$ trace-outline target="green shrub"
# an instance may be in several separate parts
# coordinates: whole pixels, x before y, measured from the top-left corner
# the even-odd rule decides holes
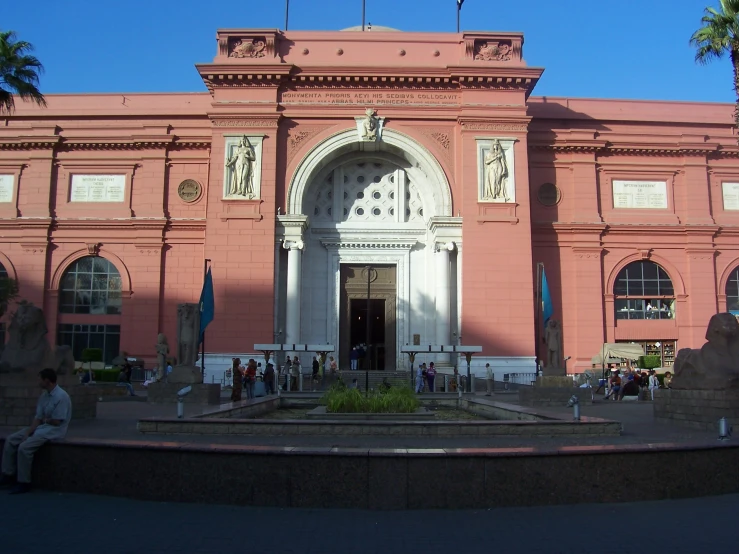
[[[103,369],[101,370],[93,370],[93,380],[97,382],[117,382],[120,374],[120,369]]]
[[[639,356],[637,364],[638,368],[648,370],[657,368],[661,367],[661,357],[658,355],[646,355],[644,356]]]
[[[325,405],[328,413],[412,413],[416,411],[420,404],[412,389],[406,386],[396,386],[384,391],[372,391],[368,396],[364,396],[358,389],[347,389],[342,382],[338,382],[327,391],[321,400],[321,404]]]
[[[98,348],[87,348],[82,351],[81,360],[83,363],[96,362],[103,362],[103,350]]]

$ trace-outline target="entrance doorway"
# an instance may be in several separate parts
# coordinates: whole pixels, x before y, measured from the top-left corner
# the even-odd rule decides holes
[[[368,274],[368,265],[357,265],[341,264],[340,316],[339,337],[339,364],[342,369],[348,369],[350,365],[350,354],[353,346],[367,343],[368,277],[370,298],[369,307],[369,323],[370,345],[366,348],[365,357],[358,363],[359,369],[385,370],[394,371],[396,363],[396,322],[397,300],[396,266],[392,265],[370,265]]]
[[[367,300],[361,299],[350,299],[350,345],[353,349],[354,345],[366,344],[370,345],[365,352],[365,356],[359,360],[358,369],[370,369],[385,370],[385,299],[369,299],[369,315],[367,314],[368,306]]]

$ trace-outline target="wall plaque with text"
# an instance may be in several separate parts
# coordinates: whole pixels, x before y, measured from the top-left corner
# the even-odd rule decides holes
[[[72,179],[70,197],[70,202],[124,202],[125,198],[125,187],[126,175],[73,175]]]
[[[724,182],[722,184],[723,206],[724,210],[730,211],[739,210],[739,183],[730,183]]]
[[[664,181],[633,181],[613,180],[613,205],[615,209],[668,209],[667,190],[667,183]]]
[[[14,185],[15,175],[4,174],[6,175],[0,175],[0,203],[8,203],[12,202],[14,191]]]

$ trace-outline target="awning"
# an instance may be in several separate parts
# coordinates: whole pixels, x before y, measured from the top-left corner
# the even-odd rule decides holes
[[[616,363],[621,360],[637,360],[640,356],[644,356],[644,350],[642,346],[638,344],[620,343],[604,343],[601,348],[600,352],[594,356],[591,360],[593,364],[601,365],[611,363]],[[616,362],[609,360],[616,359]]]

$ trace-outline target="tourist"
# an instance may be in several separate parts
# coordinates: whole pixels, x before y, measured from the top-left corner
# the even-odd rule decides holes
[[[337,370],[337,363],[334,358],[335,357],[331,356],[330,359],[329,369],[332,376],[336,374]]]
[[[128,380],[128,376],[125,371],[126,370],[122,370],[119,374],[117,386],[122,386],[126,387],[130,396],[136,396],[135,392],[132,385]]]
[[[430,362],[429,366],[426,372],[428,387],[429,392],[435,392],[434,384],[435,380],[436,372],[434,362]]]
[[[232,386],[231,401],[236,402],[241,400],[242,392],[242,383],[243,385],[241,362],[240,358],[232,358]]]
[[[291,376],[291,390],[298,391],[299,387],[298,384],[298,380],[302,370],[302,365],[298,357],[299,356],[295,356],[292,363]]]
[[[659,380],[655,370],[651,370],[649,378],[649,389],[652,402],[654,399],[654,391],[660,388]]]
[[[283,385],[283,390],[286,391],[290,390],[289,385],[290,387],[290,380],[292,365],[291,356],[287,355],[285,364],[284,364],[282,373],[285,377],[285,381]]]
[[[244,373],[246,390],[247,399],[255,399],[255,388],[257,365],[256,361],[254,359],[250,359],[247,365]]]
[[[319,376],[320,364],[316,356],[314,356],[312,362],[312,378],[314,382],[318,382],[319,380]]]
[[[666,373],[665,371],[663,383],[664,388],[671,388],[672,377],[672,373],[668,370]]]
[[[44,444],[50,440],[62,439],[66,436],[67,430],[72,413],[72,404],[69,396],[62,388],[57,385],[57,375],[53,369],[46,368],[39,372],[39,385],[44,390],[38,400],[35,415],[31,426],[23,429],[7,437],[3,451],[0,486],[6,487],[15,485],[10,492],[14,494],[27,493],[30,489],[32,460],[35,452]]]
[[[614,400],[618,400],[621,388],[621,378],[618,373],[617,369],[612,369],[612,376],[610,380],[610,388],[604,399],[608,399],[612,394],[615,394]]]
[[[633,374],[630,374],[626,379],[625,383],[622,388],[620,398],[618,399],[622,399],[626,396],[631,397],[638,397],[639,393],[639,387]]]
[[[494,374],[492,369],[489,363],[486,363],[486,396],[491,396],[494,388]]]
[[[350,368],[352,371],[357,370],[358,363],[359,357],[359,352],[356,346],[354,346],[351,351],[350,354]]]
[[[423,364],[419,364],[418,367],[416,375],[416,388],[415,392],[418,394],[422,393],[423,387]]]
[[[263,379],[265,384],[265,390],[267,395],[274,394],[275,392],[275,384],[274,380],[275,378],[275,374],[274,367],[272,363],[267,363],[266,369],[264,373]]]

